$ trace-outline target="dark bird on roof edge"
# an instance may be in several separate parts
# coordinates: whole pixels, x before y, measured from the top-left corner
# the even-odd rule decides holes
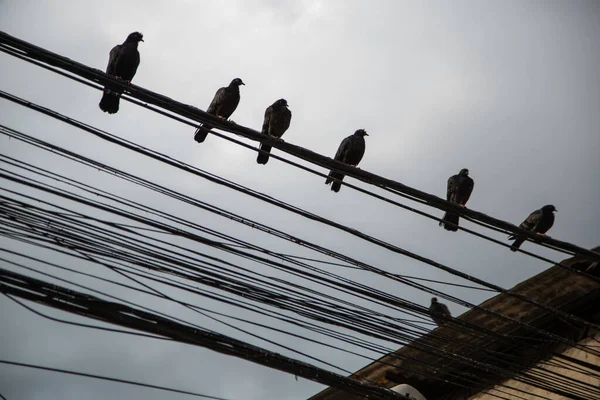
[[[358,129],[355,133],[343,139],[338,149],[334,158],[336,160],[352,166],[356,167],[363,158],[366,148],[364,136],[368,136],[367,132],[363,129]],[[331,170],[326,180],[326,184],[331,184],[331,190],[338,193],[341,187],[341,182],[345,175],[337,171]]]
[[[106,69],[106,73],[120,79],[125,80],[129,84],[135,75],[140,62],[140,55],[138,49],[139,42],[144,40],[141,32],[132,32],[123,43],[112,48],[109,54],[109,61]],[[119,103],[122,90],[105,88],[99,106],[102,110],[111,114],[117,113],[119,109]]]
[[[236,109],[240,101],[240,95],[239,86],[246,84],[239,78],[234,78],[227,87],[222,87],[217,90],[206,112],[219,118],[227,121]],[[209,132],[214,127],[208,124],[200,124],[195,133],[194,140],[199,143],[204,142]]]
[[[473,179],[469,177],[469,169],[464,168],[457,174],[450,177],[447,182],[447,201],[451,202],[463,207],[465,206],[470,197],[474,187],[474,183]],[[446,212],[443,217],[443,220],[438,224],[449,231],[458,231],[459,215],[451,212]]]
[[[545,233],[553,226],[555,218],[554,212],[558,210],[552,205],[545,205],[545,206],[531,213],[519,226],[522,229],[536,233],[542,236],[546,236]],[[512,235],[508,237],[510,240],[516,239],[511,246],[511,251],[517,251],[522,243],[526,241],[526,236]]]
[[[451,318],[451,314],[447,306],[443,303],[439,303],[436,297],[431,298],[431,303],[429,309],[431,316],[432,320],[439,326],[443,325],[448,322],[448,319]]]
[[[284,99],[279,99],[266,109],[261,133],[283,141],[281,137],[286,131],[289,128],[291,120],[291,112],[288,107],[288,102]],[[257,164],[267,164],[272,146],[261,143],[260,148],[263,152],[259,152],[257,158]]]

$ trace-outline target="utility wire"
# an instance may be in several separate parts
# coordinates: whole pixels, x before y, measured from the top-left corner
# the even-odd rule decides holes
[[[193,392],[176,389],[133,381],[110,377],[67,370],[18,362],[6,360],[0,360],[1,364],[16,366],[35,369],[60,373],[108,381],[143,387],[175,393],[215,400],[228,400],[224,398],[201,394]]]
[[[516,297],[524,301],[545,309],[550,310],[549,307],[538,302],[521,295],[514,294],[496,285],[494,285],[460,272],[454,269],[434,261],[399,248],[398,247],[371,237],[355,230],[337,224],[314,215],[311,219],[319,218],[319,222],[324,222],[335,227],[340,226],[344,230],[362,238],[398,253],[402,254],[426,263],[435,267],[472,281],[489,288],[508,295],[512,297]],[[363,268],[382,275],[382,272],[378,270],[363,264]],[[556,309],[551,309],[551,311],[560,313],[563,317],[569,318],[569,316]],[[383,273],[391,279],[396,279],[395,277],[388,273]],[[458,300],[446,296],[445,298],[451,301],[456,301]],[[578,322],[589,323],[586,321],[579,320]],[[478,307],[474,305],[466,305],[472,307]],[[458,303],[464,305],[464,303]]]
[[[8,54],[20,53],[23,58],[37,60],[68,71],[73,74],[83,77],[101,85],[125,90],[129,96],[166,109],[173,113],[193,120],[199,123],[208,123],[213,124],[219,129],[245,137],[252,140],[268,144],[284,152],[325,168],[336,170],[361,181],[381,187],[386,187],[406,195],[414,197],[429,205],[445,211],[449,211],[533,240],[537,242],[544,242],[571,254],[576,254],[593,260],[600,261],[600,254],[574,245],[569,243],[550,238],[542,238],[537,235],[504,221],[496,219],[470,209],[465,209],[438,197],[407,186],[395,181],[347,165],[298,146],[276,140],[251,129],[227,121],[223,121],[195,107],[189,106],[132,84],[127,84],[96,69],[91,68],[11,36],[4,32],[0,32],[0,50]]]
[[[158,315],[84,294],[55,285],[51,285],[51,296],[44,293],[47,286],[45,282],[23,275],[0,269],[0,291],[12,295],[77,314],[105,321],[130,328],[169,337],[180,342],[205,347],[218,352],[243,358],[256,363],[300,376],[310,380],[359,394],[383,399],[401,399],[405,397],[386,389],[363,383],[278,354],[262,348],[213,332],[184,325]]]

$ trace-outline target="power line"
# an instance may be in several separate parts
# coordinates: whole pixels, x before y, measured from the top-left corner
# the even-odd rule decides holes
[[[251,129],[225,121],[222,121],[208,113],[132,84],[127,84],[98,70],[86,66],[11,36],[4,32],[0,32],[0,50],[12,55],[20,54],[22,59],[38,60],[68,71],[73,74],[83,77],[101,85],[124,90],[132,97],[166,109],[171,112],[201,123],[209,123],[222,130],[242,136],[255,141],[266,143],[284,152],[325,168],[336,170],[361,181],[384,188],[388,188],[409,196],[416,198],[429,205],[445,211],[450,211],[457,214],[533,240],[537,242],[543,242],[570,253],[573,253],[592,260],[600,261],[600,254],[569,243],[546,237],[544,238],[509,223],[470,209],[465,209],[438,197],[418,190],[389,179],[347,165],[298,146],[276,140]]]
[[[277,147],[276,145],[275,147]],[[349,175],[351,175],[350,173]]]
[[[561,311],[521,295],[516,294],[500,287],[463,273],[452,268],[419,255],[367,235],[356,230],[334,222],[289,205],[278,202],[271,198],[266,198],[262,195],[257,197],[271,204],[281,206],[285,209],[337,228],[392,251],[400,254],[405,255],[450,273],[512,297],[516,297],[523,301],[533,304],[548,311],[556,312],[566,318],[573,318]],[[94,129],[70,118],[66,117],[60,119],[87,131],[93,131],[93,134],[105,136],[110,134]],[[398,276],[377,269],[364,263],[357,263],[364,269],[395,280],[399,280]],[[468,307],[480,309],[478,306],[462,301],[456,298],[445,295],[439,292],[429,291],[430,293],[439,295],[446,299]],[[185,165],[182,169],[207,178],[212,181],[218,178],[212,177],[207,177],[205,173],[190,166]],[[219,181],[219,183],[231,188],[238,190],[237,186],[230,182],[223,182]],[[257,193],[242,187],[239,190],[246,194],[250,194],[256,197]],[[138,148],[137,151],[156,159],[158,156],[154,154],[148,153],[144,150]],[[118,143],[119,139],[112,135],[108,140],[114,143]],[[171,163],[168,159],[161,158],[160,160],[174,166],[179,166],[179,163],[175,164]],[[575,319],[579,322],[586,324],[590,322],[579,319]],[[134,144],[126,143],[124,147],[131,148]],[[4,176],[5,179],[14,180],[14,178]],[[53,149],[58,149],[55,145]]]
[[[221,353],[243,358],[249,361],[303,377],[310,380],[366,396],[376,396],[381,399],[401,399],[405,397],[386,389],[357,381],[314,366],[229,337],[221,334],[187,326],[154,314],[113,302],[108,302],[90,295],[84,294],[55,285],[48,286],[45,282],[23,275],[0,269],[0,291],[12,295],[69,312],[112,323],[134,329],[168,337],[180,342],[208,348]]]
[[[229,400],[224,398],[201,394],[193,392],[176,389],[133,381],[110,377],[73,371],[69,370],[55,368],[18,362],[6,360],[0,360],[1,364],[16,366],[35,369],[60,373],[108,381],[143,387],[175,393],[215,400]]]

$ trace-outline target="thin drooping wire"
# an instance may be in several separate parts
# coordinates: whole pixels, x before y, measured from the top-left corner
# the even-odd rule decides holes
[[[175,232],[181,235],[181,230],[174,230],[171,228],[172,229],[167,229],[167,231]],[[114,213],[115,212],[115,208],[114,207],[109,210],[109,211]],[[121,215],[127,217],[127,215],[122,213],[120,213]],[[560,338],[555,336],[554,337],[560,340]],[[206,242],[203,240],[201,240],[201,242]],[[159,225],[154,225],[157,226],[161,226]],[[440,294],[442,293],[438,292],[436,293],[440,293]],[[107,208],[105,207],[104,207],[105,209]],[[140,222],[142,221],[137,221]],[[148,222],[147,220],[146,223]],[[263,259],[262,261],[264,261]],[[433,293],[435,293],[434,291]],[[186,234],[187,236],[187,233]]]
[[[513,390],[515,390],[519,391],[518,389],[510,387],[507,387]],[[499,396],[495,395],[495,397],[499,397],[505,399],[504,397]],[[501,389],[500,392],[503,392]],[[540,397],[542,398],[543,398],[545,397]],[[82,285],[77,285],[80,286]],[[539,397],[541,396],[537,396]]]
[[[523,296],[508,292],[507,290],[472,277],[466,274],[461,273],[451,268],[444,265],[406,251],[397,247],[370,237],[352,229],[341,226],[346,231],[384,247],[398,253],[403,254],[442,269],[454,275],[460,276],[498,291],[531,303],[542,308],[548,309],[548,306],[542,304],[536,301]],[[381,274],[381,271],[365,265],[361,265],[366,269]],[[456,302],[459,300],[446,296],[445,299]],[[458,301],[458,304],[469,307],[477,307],[473,305],[467,305]],[[562,312],[552,308],[550,311],[560,313]],[[393,279],[388,272],[384,274],[392,279]],[[333,222],[329,221],[327,222],[330,226]],[[288,209],[289,205],[285,205],[284,208]],[[229,188],[230,182],[226,182]],[[563,315],[563,317],[570,318],[566,315]],[[579,322],[588,323],[585,321],[577,321]],[[333,223],[336,228],[338,224]],[[311,219],[316,219],[313,215]],[[323,222],[322,217],[320,222]],[[87,130],[89,129],[81,128]]]
[[[76,314],[111,322],[126,327],[170,337],[179,342],[205,347],[221,353],[243,358],[256,363],[307,378],[314,381],[362,395],[371,396],[384,399],[396,399],[402,397],[387,389],[364,383],[311,365],[231,337],[189,324],[178,323],[175,319],[161,317],[153,313],[112,302],[108,302],[96,297],[42,281],[17,273],[0,269],[0,289],[7,293]]]
[[[310,341],[319,344],[365,358],[375,362],[376,360],[361,354],[340,348],[340,347],[317,341],[298,335],[296,335],[291,332],[286,332],[284,333],[292,335],[295,337]],[[268,326],[243,319],[220,313],[214,312],[203,308],[204,311],[226,317],[230,319],[247,323],[265,328],[274,330],[278,332],[283,332],[285,331]],[[561,365],[551,362],[544,362],[545,365],[557,367],[567,370],[586,374],[587,376],[594,377],[597,375],[578,369],[572,368],[568,365]],[[173,299],[172,300],[180,303],[191,309],[197,307]],[[41,315],[54,320],[56,319],[39,313],[34,310],[30,310],[40,315]],[[106,279],[94,276],[92,276],[97,279],[104,280]],[[147,294],[148,292],[139,289],[135,289]],[[165,295],[157,291],[163,298]],[[33,269],[33,271],[41,273],[42,272]],[[391,352],[391,349],[387,349],[386,352]],[[64,268],[75,272],[79,272],[66,268]],[[230,324],[227,325],[234,328],[236,328]],[[81,273],[88,276],[90,276],[89,274]],[[31,257],[25,256],[27,258],[32,259]],[[63,322],[69,323],[69,321],[65,321]],[[203,312],[202,315],[206,315]],[[390,366],[394,366],[391,363]],[[44,273],[42,274],[49,275]]]
[[[174,393],[216,400],[228,400],[224,398],[187,391],[159,386],[160,385],[147,384],[139,382],[117,378],[85,373],[62,369],[24,363],[6,360],[0,360],[2,364],[22,367],[35,369],[60,373],[107,381],[125,384],[142,387]]]
[[[72,74],[58,73],[100,90],[103,88],[83,80],[73,75],[84,77],[105,86],[122,88],[131,96],[158,106],[171,112],[202,123],[210,122],[220,129],[260,142],[266,142],[276,148],[319,166],[340,171],[346,174],[369,184],[373,184],[391,192],[419,199],[423,203],[447,211],[452,211],[462,216],[468,217],[510,232],[532,239],[539,243],[539,237],[510,223],[490,217],[482,213],[463,209],[445,200],[399,183],[367,172],[356,169],[298,146],[282,143],[265,136],[254,130],[234,124],[226,123],[194,107],[189,106],[169,98],[134,85],[125,85],[122,81],[79,63],[0,32],[0,51],[41,66],[51,71],[58,72],[57,68],[67,69]],[[600,254],[571,244],[552,239],[543,240],[556,250],[572,254],[585,255],[592,260],[600,260]],[[55,67],[41,64],[35,60],[40,60]]]

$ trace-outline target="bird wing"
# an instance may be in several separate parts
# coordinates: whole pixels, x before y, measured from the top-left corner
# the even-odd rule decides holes
[[[526,230],[533,231],[536,226],[539,222],[542,216],[542,214],[541,210],[537,210],[533,212],[520,224],[520,226],[519,227]]]
[[[227,95],[227,91],[225,87],[222,87],[217,90],[207,110],[207,114],[208,113],[216,116],[219,111],[219,109],[226,100]]]
[[[534,229],[535,232],[544,234],[545,233],[553,226],[555,218],[554,214],[550,212],[551,213],[545,214],[542,213],[542,215],[540,219]]]
[[[352,138],[351,136],[346,138],[340,143],[340,144],[334,158],[335,160],[340,161],[345,163],[347,158],[347,154],[350,150],[352,146]]]
[[[116,62],[122,46],[121,44],[114,46],[111,50],[109,54],[109,59],[106,70],[106,73],[110,75],[115,76],[116,68]]]
[[[266,110],[265,112],[263,124],[262,128],[261,133],[267,135],[269,134],[269,129],[271,118],[273,111],[273,107],[269,106]]]
[[[276,137],[281,137],[289,127],[291,122],[291,112],[288,108],[283,108],[280,112],[273,112],[270,119],[270,125],[269,134]]]
[[[125,80],[131,81],[135,75],[135,74],[140,63],[140,56],[135,44],[127,43],[120,45],[119,50],[115,53],[113,75]]]
[[[447,201],[451,202],[455,202],[455,198],[456,190],[457,189],[459,176],[457,175],[453,175],[448,179],[447,184]]]
[[[364,155],[366,148],[365,140],[362,136],[352,135],[350,138],[350,146],[346,155],[345,163],[356,166],[362,159]]]
[[[472,178],[465,176],[460,179],[458,188],[457,188],[455,201],[459,204],[464,205],[466,204],[470,197],[474,187],[474,182]]]
[[[537,225],[542,217],[542,211],[540,210],[536,210],[529,215],[519,226],[519,228],[530,231],[535,231],[535,229]],[[517,237],[517,235],[510,235],[509,238],[510,240],[518,238]]]
[[[448,308],[445,304],[439,303],[438,303],[440,307],[440,311],[442,314],[447,316],[451,316],[451,314]]]

